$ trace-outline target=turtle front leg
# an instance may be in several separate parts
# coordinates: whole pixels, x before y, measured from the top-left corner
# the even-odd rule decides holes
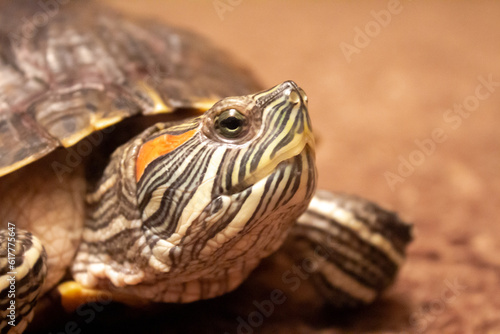
[[[43,284],[45,280],[47,271],[47,255],[44,248],[38,238],[24,230],[17,229],[14,223],[9,222],[6,229],[0,229],[0,333],[7,333],[11,334],[18,333],[22,333],[32,319],[34,314],[33,309],[41,292]]]
[[[305,273],[316,290],[330,303],[339,307],[352,307],[373,302],[394,280],[405,259],[405,250],[412,237],[412,225],[403,222],[395,213],[385,210],[374,203],[358,197],[320,190],[317,191],[306,212],[299,218],[279,252],[288,258]]]

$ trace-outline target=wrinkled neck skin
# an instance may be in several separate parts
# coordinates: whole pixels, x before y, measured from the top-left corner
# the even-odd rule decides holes
[[[188,302],[218,296],[236,288],[258,264],[260,260],[278,249],[297,218],[305,211],[315,189],[316,177],[313,148],[304,140],[304,144],[282,152],[277,148],[270,147],[272,157],[277,156],[272,168],[252,166],[252,148],[262,144],[268,131],[255,135],[256,139],[244,145],[230,145],[207,139],[203,133],[203,117],[171,128],[166,124],[157,124],[115,151],[96,190],[87,196],[87,219],[82,242],[72,270],[75,280],[88,287],[110,290],[119,294],[134,295],[151,301],[172,302]],[[184,142],[172,152],[154,160],[143,169],[136,166],[144,142],[163,136],[170,139],[180,134]],[[258,160],[266,159],[265,154],[260,153]],[[296,112],[303,112],[299,107]]]

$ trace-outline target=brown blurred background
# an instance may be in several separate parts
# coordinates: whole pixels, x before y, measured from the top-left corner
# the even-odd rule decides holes
[[[359,194],[400,213],[405,219],[414,223],[416,239],[409,249],[408,260],[395,285],[374,305],[358,311],[337,313],[327,308],[307,309],[290,299],[253,332],[258,333],[362,333],[500,333],[500,223],[498,217],[500,182],[500,3],[492,1],[284,1],[217,0],[211,1],[112,1],[107,3],[130,15],[153,18],[192,29],[202,33],[249,65],[267,87],[289,79],[296,81],[308,93],[312,120],[319,142],[317,154],[320,187]],[[144,317],[129,325],[124,321],[121,330],[135,332],[237,332],[238,323],[225,306],[236,302],[242,310],[252,310],[252,301],[267,292],[258,292],[258,284],[250,282],[222,301],[196,304],[179,308],[168,308],[155,318],[172,325],[146,329],[142,326],[152,319]],[[102,321],[82,331],[102,329]],[[105,312],[95,317],[106,317]]]

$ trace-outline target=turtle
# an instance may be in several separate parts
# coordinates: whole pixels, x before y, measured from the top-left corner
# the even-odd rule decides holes
[[[104,294],[116,302],[137,305],[143,303],[186,303],[220,296],[237,288],[266,256],[278,253],[296,263],[307,260],[314,264],[310,279],[327,302],[341,307],[369,304],[394,281],[412,237],[412,226],[371,201],[356,196],[316,189],[315,142],[305,92],[293,80],[265,89],[246,66],[202,36],[187,30],[156,22],[128,18],[93,1],[0,1],[0,276],[1,333],[22,333],[33,318],[37,302],[56,290],[67,311]]]

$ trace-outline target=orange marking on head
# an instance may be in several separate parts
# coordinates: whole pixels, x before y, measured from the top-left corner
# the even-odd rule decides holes
[[[168,153],[172,151],[184,143],[196,133],[196,129],[194,130],[188,131],[179,135],[174,135],[166,134],[153,139],[143,144],[140,149],[137,157],[136,164],[136,181],[138,182],[143,174],[147,166],[153,161],[159,157]]]

